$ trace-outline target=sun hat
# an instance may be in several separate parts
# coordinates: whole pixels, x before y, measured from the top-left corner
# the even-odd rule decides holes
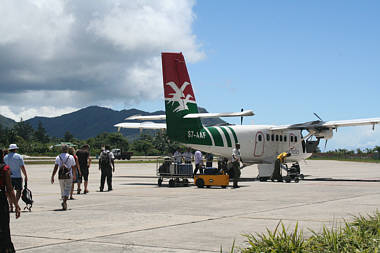
[[[18,146],[15,144],[10,144],[8,150],[13,150],[18,149]]]

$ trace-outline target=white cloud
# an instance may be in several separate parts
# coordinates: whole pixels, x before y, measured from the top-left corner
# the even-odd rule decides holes
[[[192,9],[195,3],[191,0],[166,0],[160,1],[150,0],[128,1],[110,0],[106,1],[42,0],[27,0],[21,1],[5,0],[1,2],[0,15],[0,86],[2,87],[1,114],[17,119],[21,116],[25,118],[37,115],[56,115],[55,112],[66,112],[74,108],[92,105],[118,104],[133,105],[141,101],[155,99],[162,96],[162,82],[160,56],[161,51],[183,51],[188,61],[199,61],[204,55],[191,27],[195,17]]]
[[[376,146],[380,146],[379,139],[380,141],[380,126],[376,125],[374,130],[372,130],[372,126],[349,127],[345,127],[339,128],[337,132],[334,131],[334,137],[330,140],[328,142],[326,150],[345,149],[351,150],[355,150],[358,148],[364,149],[367,148],[372,148]],[[320,146],[323,152],[324,146],[324,140]]]
[[[15,112],[11,110],[8,106],[0,106],[1,115],[6,116],[4,117],[10,118],[16,121],[20,121],[20,119],[26,120],[34,117],[37,116],[54,117],[73,112],[74,111],[78,110],[78,108],[68,107],[61,108],[57,108],[52,106],[44,106],[31,108],[27,107],[20,107],[19,109],[20,111]]]

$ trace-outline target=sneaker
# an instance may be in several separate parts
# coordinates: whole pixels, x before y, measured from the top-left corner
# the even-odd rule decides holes
[[[67,210],[67,203],[66,202],[62,202],[61,206],[62,204],[62,210]]]
[[[77,192],[77,194],[80,194],[81,190],[82,189],[78,189]]]
[[[103,192],[103,189],[100,189],[100,192]]]
[[[84,194],[86,194],[90,192],[88,190],[84,190]]]

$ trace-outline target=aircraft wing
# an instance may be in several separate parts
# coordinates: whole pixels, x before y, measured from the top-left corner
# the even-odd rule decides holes
[[[327,128],[331,129],[335,129],[339,127],[357,126],[368,125],[373,125],[373,129],[376,124],[380,124],[380,118],[370,118],[366,119],[347,120],[333,121],[314,121],[297,124],[290,125],[276,126],[272,127],[271,130],[283,130],[287,129],[300,130],[307,129],[305,130],[312,129]]]
[[[166,123],[156,123],[152,122],[134,123],[128,123],[124,122],[126,123],[119,123],[114,125],[115,128],[116,126],[119,130],[121,128],[138,129],[166,129]]]
[[[231,112],[221,113],[198,113],[188,114],[183,117],[185,118],[209,118],[228,117],[236,117],[249,116],[253,116],[254,114],[251,110],[247,110],[245,111],[239,112],[235,112],[229,113]]]
[[[135,116],[131,116],[125,119],[126,120],[164,120],[166,119],[166,115],[153,115],[145,116],[137,115],[133,115]]]

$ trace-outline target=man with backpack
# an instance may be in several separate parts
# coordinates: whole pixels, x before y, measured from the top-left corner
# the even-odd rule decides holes
[[[100,192],[103,192],[104,188],[105,181],[107,178],[108,191],[112,191],[112,173],[115,172],[114,157],[113,153],[110,150],[110,146],[106,144],[105,149],[105,150],[100,153],[99,160],[99,170],[101,170]]]
[[[76,163],[73,156],[68,153],[68,145],[62,145],[62,149],[61,154],[56,157],[55,165],[53,171],[51,178],[51,183],[54,184],[54,177],[58,169],[58,176],[60,184],[62,200],[63,201],[61,205],[63,210],[67,210],[67,201],[69,197],[71,191],[72,185],[72,181],[76,179]]]
[[[26,185],[28,178],[24,163],[23,157],[19,154],[17,152],[19,147],[15,144],[10,144],[9,147],[9,152],[4,158],[5,164],[6,164],[10,167],[11,181],[13,188],[16,192],[16,199],[18,204],[18,200],[19,201],[23,187],[22,184],[22,173],[24,176],[24,180]],[[13,212],[13,206],[12,201],[10,205],[11,212]]]

